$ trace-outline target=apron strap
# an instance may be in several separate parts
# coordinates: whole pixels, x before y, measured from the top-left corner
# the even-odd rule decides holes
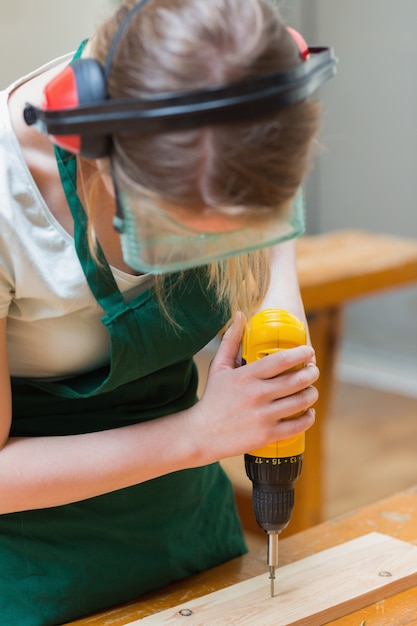
[[[63,187],[74,222],[74,238],[77,254],[90,289],[95,297],[106,313],[111,315],[117,306],[118,312],[129,309],[117,285],[101,247],[97,243],[97,262],[93,257],[88,240],[88,218],[79,198],[75,187],[77,162],[75,156],[55,146],[54,147],[59,173]]]
[[[115,280],[101,248],[98,243],[96,252],[98,263],[92,256],[88,240],[88,218],[77,193],[76,187],[77,171],[77,161],[74,155],[54,145],[55,155],[61,180],[66,198],[74,221],[74,238],[76,251],[89,286],[94,296],[106,313],[114,314],[116,308],[125,310],[129,308],[119,290]],[[84,39],[77,49],[71,62],[81,57],[88,39]]]

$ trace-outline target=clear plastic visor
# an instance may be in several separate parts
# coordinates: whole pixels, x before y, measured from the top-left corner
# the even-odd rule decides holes
[[[302,193],[300,189],[293,202],[270,218],[263,217],[249,225],[242,226],[242,218],[237,210],[235,215],[225,218],[224,214],[219,214],[218,224],[221,230],[216,230],[216,219],[207,220],[207,225],[203,229],[204,213],[200,220],[184,218],[184,224],[181,216],[173,218],[172,214],[161,209],[156,200],[145,194],[118,192],[119,209],[123,218],[115,217],[115,226],[120,233],[124,261],[136,271],[143,273],[163,274],[199,266],[273,245],[300,235],[304,232],[304,205]],[[259,215],[266,212],[260,208]]]

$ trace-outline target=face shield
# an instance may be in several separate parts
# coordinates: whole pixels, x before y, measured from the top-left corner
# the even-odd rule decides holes
[[[258,222],[254,219],[250,224],[239,225],[239,216],[227,217],[227,230],[201,230],[185,220],[181,221],[160,207],[156,199],[145,193],[118,191],[117,196],[119,218],[115,217],[115,227],[120,232],[123,257],[126,263],[136,271],[143,273],[163,274],[196,267],[273,245],[298,236],[304,232],[304,204],[302,191],[299,190],[294,200],[270,218],[261,217]],[[258,213],[266,212],[260,208]],[[206,223],[215,223],[215,219]]]
[[[55,143],[65,149],[90,159],[97,159],[111,155],[113,137],[119,133],[167,132],[187,130],[212,125],[254,120],[277,110],[308,98],[322,85],[335,75],[337,60],[332,49],[325,47],[309,47],[298,32],[288,29],[298,47],[302,63],[276,73],[252,77],[233,83],[183,92],[169,92],[141,98],[107,98],[107,80],[115,51],[132,17],[147,1],[142,0],[128,12],[111,44],[104,68],[92,58],[77,59],[49,83],[45,91],[48,95],[42,108],[27,103],[24,112],[24,119],[27,124],[50,136]],[[298,193],[293,202],[269,219],[265,217],[265,208],[259,207],[259,220],[244,225],[236,218],[236,228],[232,227],[207,231],[203,228],[191,227],[188,221],[177,220],[171,212],[163,211],[151,196],[116,190],[117,212],[115,227],[120,234],[123,256],[126,263],[138,272],[161,274],[194,267],[273,245],[299,235],[304,231],[304,212],[302,194]]]

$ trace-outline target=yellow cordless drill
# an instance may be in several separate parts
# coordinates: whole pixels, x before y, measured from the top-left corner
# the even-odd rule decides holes
[[[275,569],[278,565],[278,535],[288,524],[291,518],[294,504],[294,484],[301,472],[305,442],[305,437],[303,433],[294,437],[275,442],[245,454],[245,467],[247,475],[253,484],[252,499],[254,512],[257,523],[267,534],[268,539],[267,550],[267,561],[271,583],[271,596],[274,596]],[[244,363],[250,363],[273,353],[301,345],[306,344],[306,331],[302,322],[288,312],[278,309],[265,309],[254,316],[247,324],[242,341],[242,358]]]

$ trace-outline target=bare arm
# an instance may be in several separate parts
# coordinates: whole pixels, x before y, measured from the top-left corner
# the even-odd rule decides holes
[[[295,365],[311,358],[312,350],[308,347],[301,347],[271,356],[242,368],[235,365],[243,328],[243,320],[238,316],[225,336],[210,369],[208,382],[202,399],[193,407],[175,414],[140,424],[88,434],[29,438],[8,438],[11,418],[10,388],[6,355],[6,320],[0,320],[1,373],[0,378],[0,437],[3,445],[0,451],[0,513],[4,513],[62,505],[133,485],[174,471],[203,465],[228,456],[236,455],[274,440],[297,434],[312,425],[313,418],[307,414],[299,419],[284,423],[280,419],[305,409],[317,400],[314,390],[310,386],[318,374],[309,368],[278,376]]]
[[[283,308],[297,317],[307,325],[304,309],[300,292],[296,262],[296,238],[277,245],[271,248],[271,281],[270,286],[262,304],[261,309],[268,308]]]

